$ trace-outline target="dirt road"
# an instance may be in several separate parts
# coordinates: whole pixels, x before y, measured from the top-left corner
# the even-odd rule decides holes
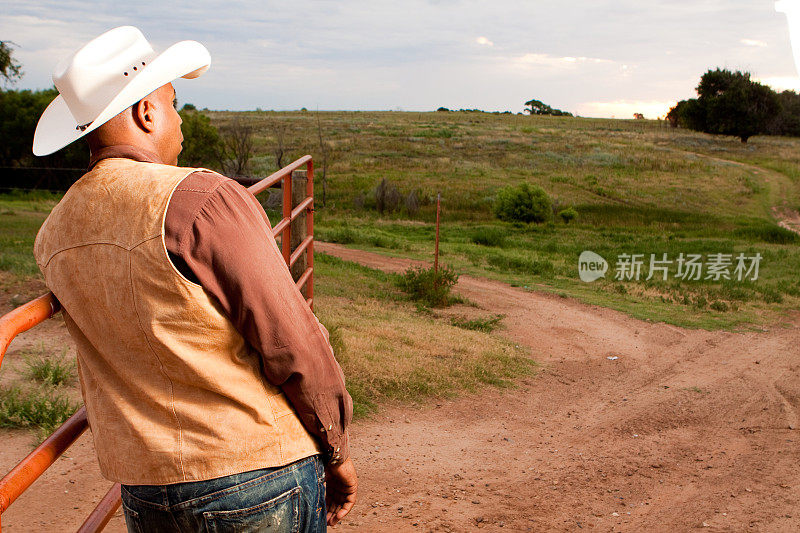
[[[710,531],[800,531],[800,439],[798,413],[800,406],[800,313],[765,331],[739,334],[688,330],[635,320],[617,312],[462,275],[456,290],[488,311],[505,314],[503,335],[529,347],[543,367],[538,375],[524,380],[518,388],[436,402],[425,408],[392,407],[352,428],[353,456],[360,473],[361,495],[355,510],[336,531],[579,531],[683,531],[701,527]],[[25,500],[16,503],[2,523],[5,531],[38,531],[73,530],[108,486],[97,474],[90,443],[85,440],[67,461],[60,462]],[[402,270],[413,262],[316,242],[316,250],[386,270]],[[121,532],[123,525],[117,517],[108,530]],[[73,488],[85,495],[74,499],[63,492]],[[8,453],[0,453],[0,467],[9,463]]]
[[[353,429],[354,457],[361,473],[362,497],[343,531],[461,531],[474,529],[524,531],[596,529],[602,531],[682,531],[694,528],[727,531],[800,531],[800,434],[797,430],[800,401],[800,315],[767,331],[740,334],[689,330],[635,320],[617,312],[462,275],[456,290],[489,311],[506,314],[504,335],[528,346],[544,367],[538,376],[527,380],[517,389],[464,397],[421,410],[393,409]],[[413,263],[320,242],[315,249],[387,271],[403,269]]]

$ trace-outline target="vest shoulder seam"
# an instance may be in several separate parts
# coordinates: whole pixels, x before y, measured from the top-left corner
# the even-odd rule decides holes
[[[106,245],[115,246],[130,251],[142,244],[159,236],[160,235],[150,236],[132,245],[128,246],[116,241],[104,240],[94,240],[81,242],[67,246],[64,246],[53,251],[46,259],[43,264],[46,268],[56,255],[68,250],[87,246],[98,245]]]

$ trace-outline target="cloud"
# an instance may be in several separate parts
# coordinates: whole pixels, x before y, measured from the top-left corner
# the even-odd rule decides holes
[[[787,76],[772,76],[774,77],[753,78],[754,80],[771,87],[775,90],[780,92],[784,90],[792,90],[800,93],[800,78]]]
[[[741,39],[741,43],[748,46],[759,47],[768,47],[767,43],[764,42],[759,40],[749,39]]]
[[[664,116],[675,103],[672,101],[644,101],[617,100],[606,102],[587,102],[581,103],[576,106],[576,112],[581,116],[603,118],[633,118],[634,113],[641,113],[647,118],[651,119]]]
[[[772,1],[758,0],[681,0],[649,2],[638,0],[576,0],[572,2],[522,2],[518,0],[417,0],[372,2],[368,11],[357,0],[240,0],[232,4],[221,0],[180,0],[169,4],[169,17],[163,17],[164,0],[138,0],[136,11],[123,1],[89,2],[85,0],[29,0],[4,3],[0,19],[0,38],[16,42],[15,55],[26,73],[18,88],[49,87],[51,71],[59,59],[101,32],[125,23],[139,26],[158,51],[182,39],[196,39],[207,46],[213,58],[211,71],[200,79],[179,81],[181,98],[200,106],[219,109],[296,109],[302,107],[326,109],[385,109],[430,110],[440,106],[516,110],[533,97],[570,112],[584,104],[583,112],[626,117],[637,111],[653,117],[662,113],[608,106],[616,102],[672,102],[692,96],[701,73],[716,66],[744,69],[759,75],[795,76],[786,17],[775,12]],[[757,44],[759,38],[769,45],[770,53]]]
[[[515,58],[511,61],[518,67],[539,67],[562,68],[573,68],[576,66],[586,64],[613,64],[614,61],[599,58],[566,56],[560,57],[539,53],[527,53],[523,55]]]

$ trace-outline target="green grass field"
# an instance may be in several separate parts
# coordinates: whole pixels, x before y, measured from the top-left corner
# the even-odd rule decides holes
[[[554,292],[623,311],[637,317],[691,327],[730,329],[779,321],[800,303],[798,236],[776,225],[772,208],[796,210],[800,207],[800,139],[758,136],[745,145],[736,139],[667,128],[664,122],[543,117],[462,112],[409,113],[399,112],[211,112],[212,121],[221,128],[238,119],[254,128],[256,153],[250,172],[263,176],[275,170],[276,131],[285,130],[285,163],[308,152],[316,157],[316,230],[319,238],[388,254],[425,259],[432,258],[436,193],[442,196],[441,259],[463,273],[492,277],[523,287]],[[674,263],[668,280],[614,281],[616,258],[621,254],[644,254],[645,262],[666,253],[674,262],[680,254],[756,254],[761,254],[759,278],[753,281],[676,280]],[[3,249],[0,270],[24,277],[38,274],[29,253],[36,227],[55,197],[16,195],[0,200],[0,245]],[[572,205],[579,217],[570,224],[514,225],[495,220],[491,209],[498,187],[526,182],[542,185],[560,209]],[[582,250],[596,251],[610,262],[607,278],[588,284],[579,281],[577,259]],[[375,209],[374,189],[383,178],[396,185],[400,194],[396,211],[380,213]],[[418,200],[408,205],[411,192]]]
[[[318,114],[325,151],[320,146],[316,112],[214,112],[211,121],[223,127],[236,117],[255,127],[258,156],[253,161],[253,172],[264,176],[275,169],[276,128],[286,128],[289,160],[309,152],[316,158],[317,237],[383,253],[422,259],[432,259],[436,193],[442,193],[441,259],[463,273],[487,276],[532,289],[550,291],[627,312],[635,317],[691,327],[732,329],[777,322],[800,303],[798,236],[776,225],[772,208],[796,210],[800,207],[800,139],[758,136],[745,145],[734,139],[672,129],[656,121],[585,119],[466,113],[339,112]],[[701,254],[707,263],[709,254],[762,254],[758,280],[677,280],[675,262],[667,280],[644,281],[651,253],[660,259],[665,252],[674,262],[680,254]],[[541,185],[552,197],[559,209],[572,205],[579,217],[570,224],[514,225],[495,220],[491,209],[498,187],[523,182]],[[583,249],[597,252],[611,263],[606,279],[589,284],[579,281],[577,260]],[[645,264],[640,281],[614,280],[616,258],[621,254],[644,254]],[[375,208],[374,190],[384,177],[400,191],[399,209],[379,214]],[[405,198],[414,191],[420,200],[418,209],[407,209]],[[322,154],[327,153],[324,207],[322,200]]]

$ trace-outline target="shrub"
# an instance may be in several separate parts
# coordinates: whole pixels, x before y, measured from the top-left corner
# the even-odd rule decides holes
[[[181,125],[183,136],[183,149],[179,156],[179,162],[180,166],[205,167],[218,164],[222,148],[222,141],[216,128],[212,125],[208,116],[195,110],[186,108],[192,104],[185,104],[180,114],[183,121]]]
[[[729,307],[728,306],[725,302],[721,301],[715,301],[711,303],[709,307],[713,310],[724,312],[728,311]]]
[[[419,209],[419,200],[416,191],[412,191],[406,196],[405,201],[405,205],[407,213],[410,217],[414,217],[418,213]]]
[[[375,206],[379,213],[389,212],[390,213],[396,210],[400,202],[401,196],[396,186],[390,182],[383,178],[379,184],[375,187]]]
[[[499,219],[510,222],[539,223],[550,220],[552,216],[552,201],[543,188],[527,183],[523,183],[518,186],[510,186],[502,188],[498,191],[494,206],[494,213]]]
[[[572,221],[576,219],[578,215],[577,211],[573,207],[569,207],[558,212],[558,216],[563,220],[565,224],[568,224]]]
[[[428,268],[418,267],[408,269],[396,279],[397,286],[409,294],[411,298],[432,307],[440,307],[452,304],[458,300],[449,293],[457,281],[458,275],[452,267],[442,265],[435,273],[433,267]]]

